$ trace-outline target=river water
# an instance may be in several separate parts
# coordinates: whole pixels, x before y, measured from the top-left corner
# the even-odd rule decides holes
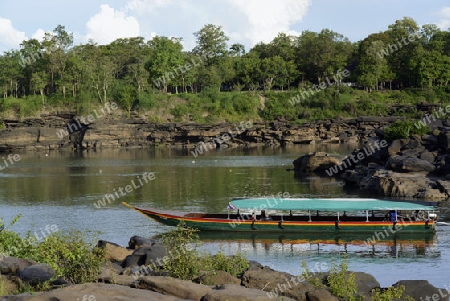
[[[292,197],[340,197],[357,196],[356,192],[346,190],[340,181],[327,177],[317,177],[295,178],[293,172],[285,170],[293,167],[292,161],[303,154],[317,150],[346,155],[352,150],[339,145],[306,145],[283,149],[279,148],[231,149],[211,150],[195,158],[188,150],[175,149],[157,149],[107,150],[76,152],[34,152],[20,153],[20,160],[0,171],[0,216],[7,225],[20,212],[23,217],[11,228],[23,234],[29,231],[41,238],[48,234],[47,225],[65,232],[73,228],[82,230],[101,231],[100,238],[126,246],[130,237],[136,235],[149,237],[166,232],[172,228],[157,223],[122,205],[122,201],[142,207],[192,212],[226,212],[226,206],[233,197],[270,196],[288,192]],[[303,260],[311,270],[327,268],[346,257],[351,270],[371,273],[384,286],[391,285],[399,280],[412,279],[425,279],[440,287],[450,286],[448,278],[450,267],[450,226],[441,226],[434,237],[399,240],[389,239],[372,247],[363,244],[361,239],[352,241],[339,240],[333,237],[263,237],[256,235],[202,236],[203,248],[213,253],[221,249],[230,255],[241,249],[250,258],[275,269],[297,275],[301,273]],[[121,187],[126,194],[103,206],[98,203],[106,194],[118,195]],[[448,205],[440,205],[440,221],[450,222],[450,210]],[[146,172],[155,174],[154,180],[145,182],[141,176]],[[127,193],[124,188],[134,182],[132,189]]]

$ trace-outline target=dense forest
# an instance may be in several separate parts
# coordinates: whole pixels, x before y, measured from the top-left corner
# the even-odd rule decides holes
[[[108,101],[116,101],[126,113],[147,111],[149,121],[163,122],[168,120],[209,122],[245,118],[269,119],[280,118],[291,120],[330,118],[340,115],[347,116],[362,114],[382,115],[391,114],[390,104],[414,103],[419,101],[444,102],[448,100],[450,75],[450,31],[442,31],[434,24],[419,26],[413,19],[405,17],[388,26],[386,31],[372,34],[363,40],[353,43],[342,34],[326,29],[319,32],[305,31],[299,36],[291,36],[281,33],[269,43],[260,43],[247,51],[243,44],[231,44],[221,26],[209,24],[194,33],[196,45],[190,52],[183,49],[182,38],[157,36],[147,41],[141,37],[118,39],[108,45],[98,45],[94,41],[73,46],[73,34],[66,31],[64,26],[59,25],[41,41],[34,39],[23,41],[19,50],[11,50],[0,56],[0,105],[2,117],[18,116],[23,117],[54,109],[76,109],[80,114]],[[290,100],[301,92],[314,88],[318,93],[294,102]],[[347,70],[347,77],[333,80],[342,70]],[[322,82],[323,89],[316,89]]]

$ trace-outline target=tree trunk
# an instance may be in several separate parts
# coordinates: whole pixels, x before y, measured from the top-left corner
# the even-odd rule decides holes
[[[40,92],[42,100],[43,106],[45,106],[44,94],[44,90],[42,89],[40,89]]]

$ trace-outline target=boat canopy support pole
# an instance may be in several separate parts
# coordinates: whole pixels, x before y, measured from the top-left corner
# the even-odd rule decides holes
[[[337,218],[339,222],[339,212],[337,212]]]
[[[369,219],[368,210],[366,210],[366,222],[369,222]]]
[[[309,215],[309,222],[312,222],[311,218],[311,214],[310,210],[308,211]]]

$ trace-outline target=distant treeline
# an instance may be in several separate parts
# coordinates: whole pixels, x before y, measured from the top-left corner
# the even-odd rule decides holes
[[[405,88],[428,88],[447,87],[450,80],[450,31],[441,31],[436,25],[430,24],[419,27],[413,19],[405,18],[390,25],[386,31],[372,34],[363,40],[353,43],[343,35],[325,28],[320,32],[305,31],[299,36],[291,36],[281,33],[269,43],[260,43],[247,51],[241,43],[230,44],[229,39],[220,26],[209,24],[193,34],[197,41],[196,46],[190,51],[183,50],[182,39],[157,36],[147,41],[141,37],[118,39],[108,45],[99,45],[94,42],[73,46],[73,35],[60,25],[51,33],[47,33],[42,41],[32,39],[22,42],[19,50],[11,50],[0,56],[0,98],[40,97],[43,105],[47,102],[62,105],[73,105],[87,102],[102,103],[113,100],[130,112],[135,106],[158,101],[151,95],[163,93],[196,93],[208,91],[258,91],[289,90],[302,91],[347,68],[351,75],[343,80],[368,91],[379,90],[401,90]]]

